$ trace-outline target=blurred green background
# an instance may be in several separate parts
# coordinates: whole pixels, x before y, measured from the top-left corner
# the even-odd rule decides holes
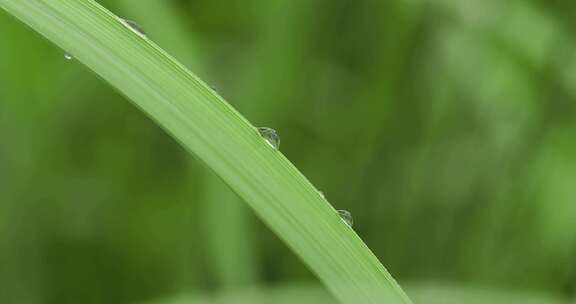
[[[216,89],[255,125],[275,128],[282,137],[281,151],[323,192],[335,208],[353,212],[356,231],[417,303],[568,303],[576,294],[576,2],[565,0],[502,1],[498,0],[284,0],[104,0],[99,2],[118,15],[138,22],[151,38]],[[238,303],[323,303],[334,303],[310,271],[225,185],[134,106],[77,61],[65,61],[62,51],[2,11],[0,17],[0,303]]]

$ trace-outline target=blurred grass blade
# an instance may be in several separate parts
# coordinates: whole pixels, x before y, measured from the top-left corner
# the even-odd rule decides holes
[[[563,304],[575,303],[562,297],[541,291],[519,290],[511,290],[467,285],[430,282],[421,282],[404,285],[417,302],[431,304]],[[303,304],[329,304],[334,303],[334,299],[320,286],[313,284],[285,284],[272,287],[241,289],[213,294],[183,294],[141,303],[143,304],[202,304],[206,303],[219,304],[290,304],[294,303]]]
[[[204,245],[209,259],[207,265],[214,280],[213,284],[219,288],[235,288],[248,286],[256,282],[260,272],[257,251],[254,247],[254,232],[252,226],[253,217],[245,207],[237,195],[212,172],[202,170],[206,172],[202,176],[204,193],[203,198],[195,202],[199,206],[201,220],[206,241]],[[208,75],[208,69],[203,63],[204,54],[201,50],[199,40],[184,24],[183,19],[176,4],[162,0],[147,0],[144,6],[140,0],[119,0],[118,3],[128,17],[138,21],[154,39],[158,38],[158,42],[167,50],[180,61],[193,68],[198,75]],[[195,164],[190,164],[189,170],[199,171]],[[155,28],[149,28],[147,24],[154,24]],[[226,225],[222,223],[223,216],[226,220]],[[189,272],[188,268],[181,271]],[[242,234],[242,238],[237,237]]]
[[[251,206],[267,225],[293,249],[318,276],[336,297],[344,303],[411,303],[407,296],[356,234],[341,221],[334,209],[319,196],[317,191],[283,155],[266,144],[252,125],[201,81],[148,39],[137,34],[119,21],[117,17],[93,1],[83,0],[0,0],[0,6],[48,38],[98,74],[124,94],[212,169]]]

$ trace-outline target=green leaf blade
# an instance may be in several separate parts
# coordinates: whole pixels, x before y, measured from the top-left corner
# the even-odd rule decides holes
[[[0,0],[0,6],[39,32],[95,72],[130,99],[199,159],[213,170],[252,207],[261,219],[294,250],[342,303],[412,303],[382,265],[351,228],[341,221],[334,209],[320,196],[315,188],[282,154],[269,146],[250,123],[203,82],[151,41],[136,34],[111,13],[93,1],[63,0]]]

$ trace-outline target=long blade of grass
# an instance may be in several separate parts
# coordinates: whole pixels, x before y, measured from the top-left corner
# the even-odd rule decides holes
[[[408,284],[404,286],[416,301],[429,304],[483,304],[487,303],[494,304],[573,304],[574,302],[558,295],[536,291],[497,289],[487,287],[471,286],[447,283],[442,284],[425,282]],[[201,294],[189,295],[185,294],[149,301],[141,304],[201,304],[205,303],[220,304],[266,304],[270,303],[279,304],[297,303],[302,304],[325,304],[334,303],[334,298],[319,286],[312,284],[286,284],[262,289],[258,288],[242,289],[214,294]]]
[[[203,227],[202,231],[206,239],[204,246],[209,259],[207,268],[213,277],[215,286],[219,288],[233,288],[243,287],[253,284],[257,279],[259,271],[257,249],[255,251],[252,224],[252,216],[242,203],[240,198],[212,172],[206,169],[202,177],[203,183],[203,198],[195,202]],[[191,67],[200,75],[208,75],[207,68],[203,63],[204,54],[201,50],[197,37],[186,27],[175,3],[162,0],[149,0],[144,4],[139,0],[119,0],[118,3],[130,17],[142,22],[138,23],[167,50],[180,61]],[[199,171],[196,164],[190,164],[189,170]],[[149,23],[154,24],[154,28],[148,28]],[[227,224],[223,226],[223,218]],[[240,234],[244,238],[237,238]]]
[[[113,14],[92,0],[0,0],[0,6],[64,49],[119,90],[169,132],[184,146],[211,168],[250,205],[268,226],[292,248],[317,275],[338,299],[345,303],[411,303],[408,298],[390,275],[352,229],[345,225],[334,210],[300,172],[279,152],[267,145],[253,126],[205,84],[151,41],[131,30]]]

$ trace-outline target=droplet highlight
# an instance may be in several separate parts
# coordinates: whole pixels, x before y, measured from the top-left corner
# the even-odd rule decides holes
[[[133,21],[128,19],[120,18],[120,21],[125,25],[131,29],[133,31],[140,36],[145,38],[146,36],[146,34],[142,27],[137,23]]]
[[[73,60],[74,58],[73,56],[67,53],[65,53],[64,56],[65,59],[68,60]]]
[[[318,191],[319,196],[323,199],[326,199],[325,195],[323,191]]]
[[[275,130],[267,127],[260,127],[259,126],[258,131],[260,134],[273,149],[278,150],[280,145],[280,138]]]
[[[353,219],[352,215],[349,211],[345,210],[337,210],[338,213],[341,219],[350,227],[354,226],[353,225]]]

